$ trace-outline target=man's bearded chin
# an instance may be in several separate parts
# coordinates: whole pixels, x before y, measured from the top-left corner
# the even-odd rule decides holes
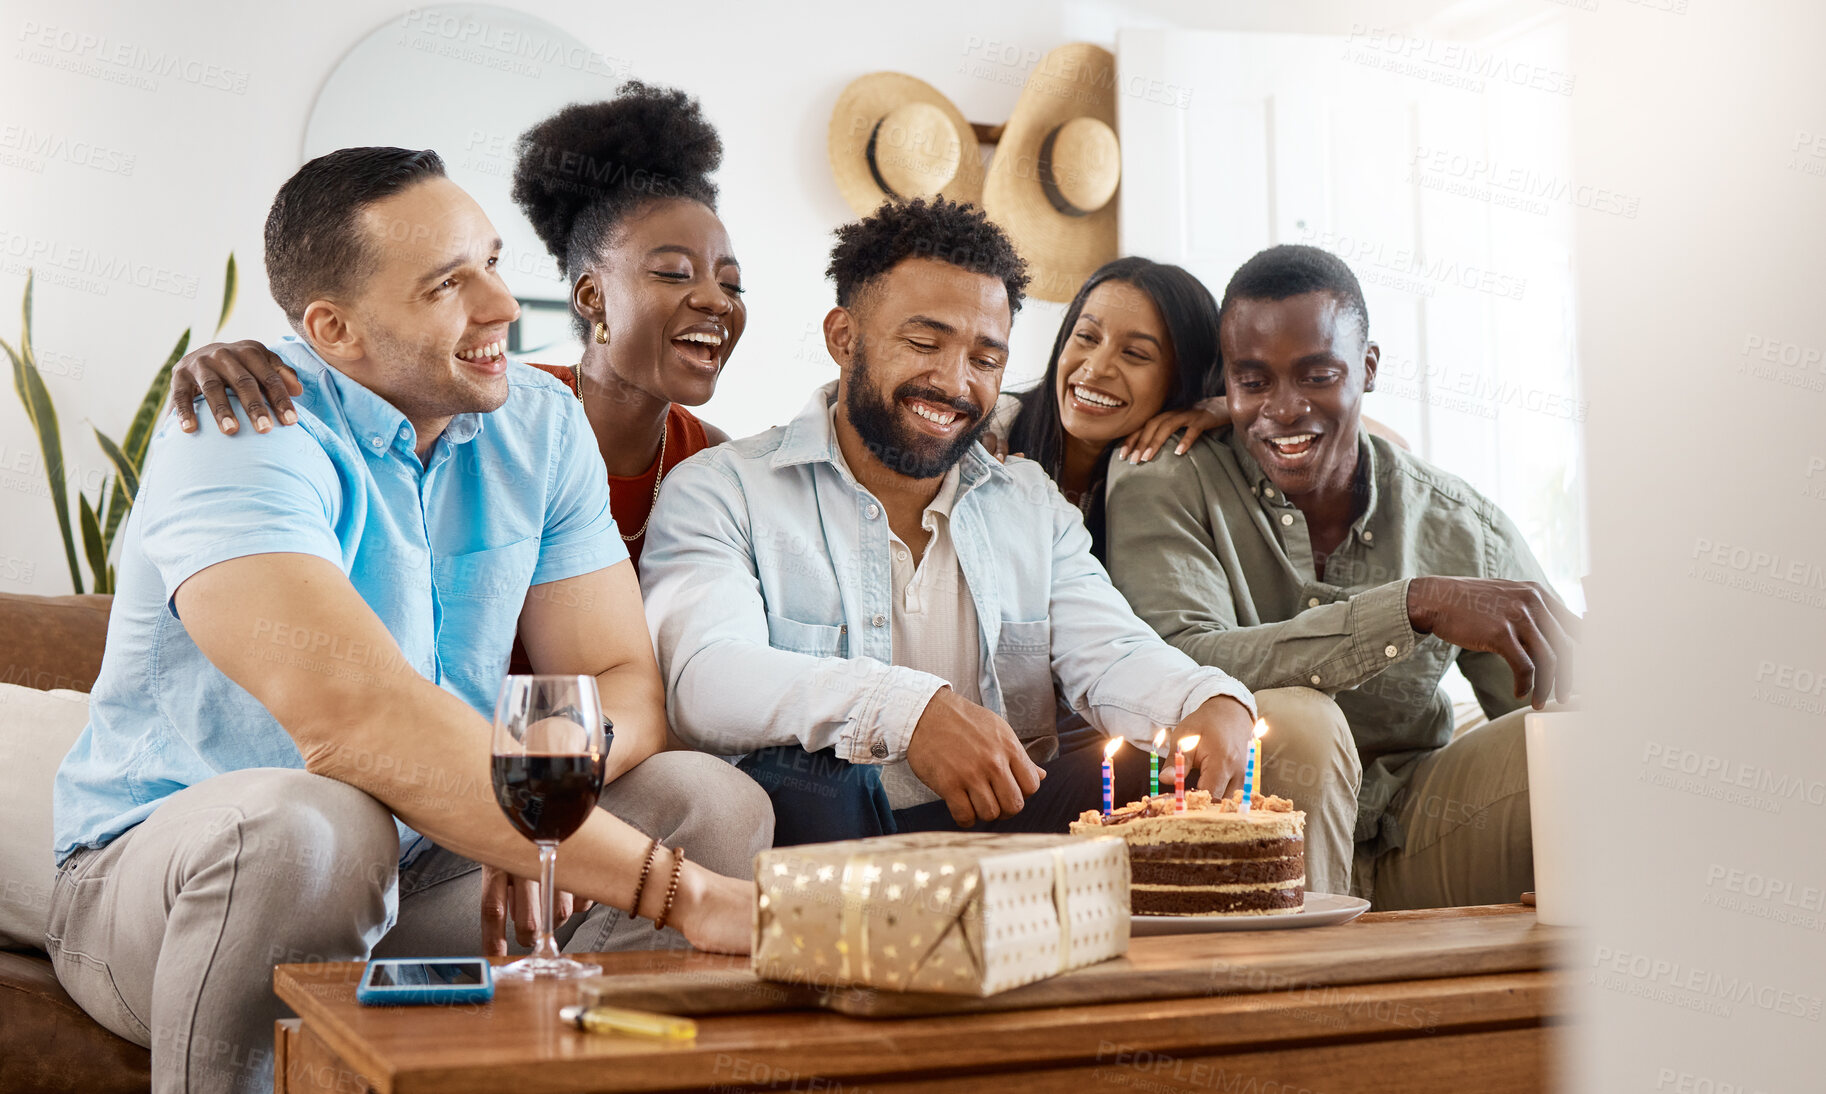
[[[966,398],[951,399],[933,389],[911,381],[898,387],[890,400],[882,400],[871,378],[864,347],[859,344],[854,354],[844,408],[849,421],[874,456],[888,469],[914,479],[929,479],[945,475],[980,438],[991,420],[981,407]],[[899,416],[900,399],[915,397],[949,407],[969,417],[975,424],[949,441],[924,435],[905,425]]]

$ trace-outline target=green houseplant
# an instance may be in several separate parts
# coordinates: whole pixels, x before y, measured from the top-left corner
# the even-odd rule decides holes
[[[139,478],[158,416],[166,400],[173,367],[188,349],[192,331],[187,328],[154,376],[121,443],[91,426],[101,450],[113,466],[113,474],[103,480],[95,500],[76,489],[77,511],[73,520],[60,431],[55,409],[38,369],[32,335],[33,275],[29,270],[23,298],[21,338],[17,349],[0,338],[0,346],[11,361],[14,385],[37,437],[50,496],[60,528],[74,592],[83,594],[85,585],[76,547],[76,533],[80,531],[83,553],[92,575],[88,592],[113,593],[115,570],[109,559],[114,538],[137,494]],[[214,334],[219,334],[232,311],[237,295],[237,272],[233,253],[228,256],[222,305]]]

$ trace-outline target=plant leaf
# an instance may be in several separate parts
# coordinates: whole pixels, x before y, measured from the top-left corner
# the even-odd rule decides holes
[[[105,593],[112,591],[106,587],[108,583],[108,567],[105,548],[101,541],[101,533],[96,514],[87,497],[79,492],[81,531],[85,553],[94,577],[94,592]]]
[[[116,443],[98,430],[93,429],[99,445],[116,470],[119,484],[124,487],[129,504],[136,498],[139,482],[137,468]],[[112,491],[104,490],[102,496],[109,496]],[[104,537],[104,547],[109,541]]]
[[[153,430],[169,390],[171,374],[176,363],[187,351],[191,332],[187,327],[150,384],[127,432],[122,450],[130,457],[136,472],[143,467]]]
[[[69,509],[60,434],[53,404],[36,368],[8,345],[5,350],[12,361],[16,385],[38,438],[50,495],[63,539],[74,592],[83,593],[83,582],[77,558]]]
[[[21,344],[19,354],[22,361],[29,367],[35,370],[36,364],[31,332],[34,289],[35,271],[29,269],[23,295]]]
[[[236,261],[232,250],[226,263],[224,296],[220,316],[212,338],[220,333],[232,311],[237,298],[238,284]]]
[[[0,349],[4,350],[11,362],[15,390],[27,414],[29,420],[36,431],[36,420],[31,401],[28,395],[24,375],[24,364],[19,354],[4,339],[0,339]]]
[[[21,350],[17,351],[0,339],[0,347],[4,347],[13,365],[15,389],[29,419],[36,430],[36,418],[32,400],[29,396],[23,373],[26,364],[32,360],[32,348],[30,342],[31,317],[33,293],[34,270],[29,268],[23,297]]]

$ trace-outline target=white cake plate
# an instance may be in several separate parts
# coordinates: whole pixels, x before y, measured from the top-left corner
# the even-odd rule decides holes
[[[1274,915],[1182,916],[1131,915],[1131,936],[1143,936],[1211,932],[1250,931],[1328,926],[1349,922],[1369,909],[1369,902],[1360,898],[1341,895],[1307,892],[1300,912]]]

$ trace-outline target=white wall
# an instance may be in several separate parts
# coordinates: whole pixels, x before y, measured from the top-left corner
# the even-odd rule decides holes
[[[1767,1094],[1823,1090],[1826,1061],[1826,589],[1826,329],[1821,256],[1826,253],[1826,79],[1819,62],[1826,12],[1817,2],[1606,2],[1577,24],[1576,158],[1585,177],[1642,197],[1638,218],[1587,216],[1579,223],[1580,351],[1588,393],[1592,570],[1587,664],[1598,716],[1581,765],[1588,773],[1592,926],[1573,960],[1574,988],[1583,1014],[1580,1094],[1649,1091]]]
[[[308,6],[197,1],[127,6],[87,0],[7,0],[0,21],[0,326],[0,336],[17,343],[17,307],[27,265],[37,265],[36,341],[47,384],[60,409],[72,476],[94,488],[108,471],[85,423],[121,434],[153,371],[187,324],[205,339],[215,323],[224,257],[234,250],[243,273],[241,301],[223,337],[274,337],[287,331],[265,291],[259,232],[274,190],[297,167],[306,120],[322,81],[352,44],[389,19],[387,6],[353,0],[316,0]],[[1167,24],[1339,32],[1369,16],[1396,24],[1441,6],[1439,0],[1263,5],[1244,0],[1082,0],[1078,2],[935,0],[912,9],[843,2],[674,5],[528,0],[514,5],[549,20],[645,78],[696,92],[726,142],[721,209],[744,267],[751,323],[705,416],[738,436],[786,419],[832,370],[815,329],[831,299],[822,274],[833,227],[853,217],[829,178],[824,141],[829,111],[843,85],[868,70],[907,70],[941,87],[972,120],[1005,121],[1031,57],[1073,39],[1113,44],[1119,26]],[[0,591],[68,592],[68,578],[32,434],[15,397],[0,391]],[[1014,382],[1037,373],[1062,308],[1036,301],[1015,329]],[[437,110],[437,89],[427,88],[424,110]]]

